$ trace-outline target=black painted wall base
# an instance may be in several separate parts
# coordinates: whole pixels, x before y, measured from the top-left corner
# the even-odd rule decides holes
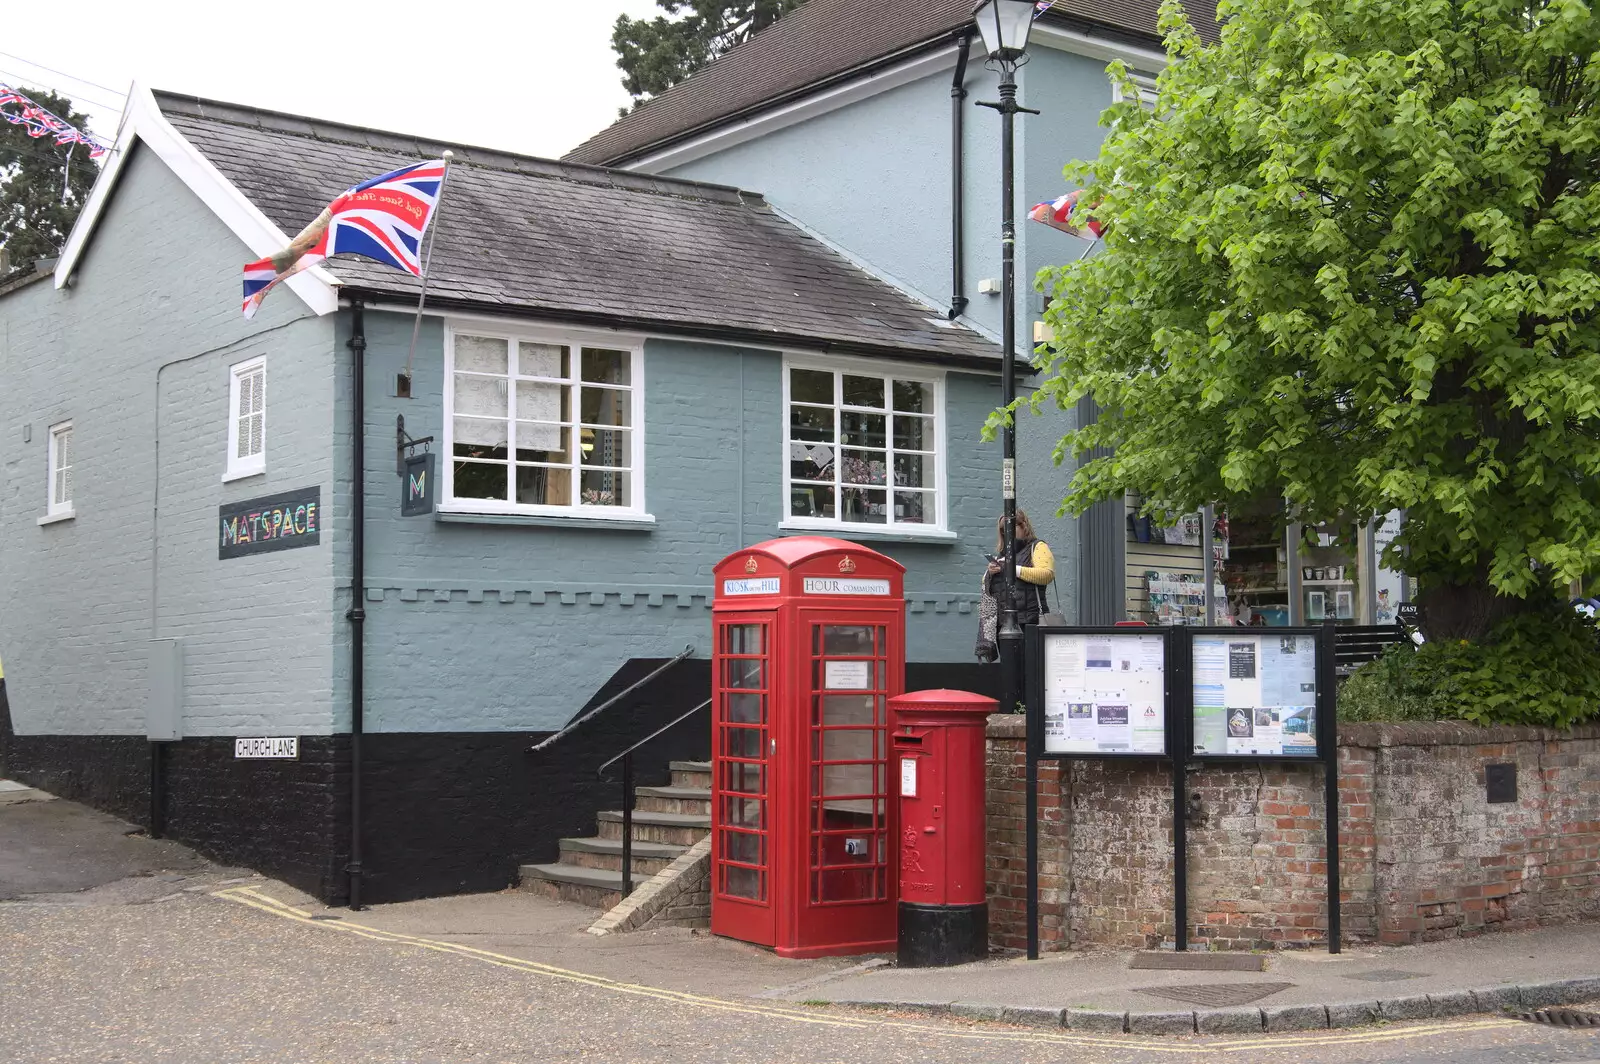
[[[988,903],[972,905],[926,905],[901,902],[898,911],[898,967],[905,968],[952,966],[986,959],[988,955]]]

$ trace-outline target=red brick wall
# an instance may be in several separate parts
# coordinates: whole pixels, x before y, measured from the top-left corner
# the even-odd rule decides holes
[[[1343,933],[1346,941],[1419,942],[1600,915],[1600,727],[1565,732],[1420,723],[1416,725],[1348,725],[1342,730],[1339,780]],[[1222,949],[1257,949],[1325,944],[1327,931],[1321,766],[1210,765],[1189,774],[1189,790],[1201,799],[1189,823],[1190,943]],[[1170,770],[1158,762],[1067,761],[1041,763],[1041,943],[1045,950],[1087,945],[1147,948],[1173,940]],[[1025,870],[1023,720],[999,714],[990,720],[988,800],[991,939],[997,945],[1019,949],[1024,943]],[[1485,796],[1484,765],[1500,761],[1518,764],[1517,803],[1489,805]]]

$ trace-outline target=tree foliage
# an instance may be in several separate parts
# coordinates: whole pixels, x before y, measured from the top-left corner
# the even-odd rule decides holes
[[[1134,489],[1154,508],[1186,512],[1206,502],[1285,497],[1300,520],[1358,522],[1399,507],[1408,515],[1390,560],[1420,578],[1430,623],[1443,635],[1481,638],[1553,586],[1583,574],[1600,556],[1600,192],[1600,21],[1581,0],[1226,0],[1221,42],[1206,47],[1170,0],[1161,17],[1171,55],[1154,112],[1140,109],[1132,84],[1103,120],[1111,128],[1097,159],[1067,167],[1109,228],[1104,253],[1041,275],[1056,340],[1038,356],[1046,381],[1035,402],[1095,399],[1106,413],[1060,441],[1057,462],[1101,446],[1114,450],[1077,468],[1064,506],[1076,510]]]
[[[617,65],[624,73],[624,85],[638,106],[686,78],[706,64],[773,23],[804,0],[656,0],[666,14],[652,19],[632,19],[625,15],[618,17],[611,40],[618,57]]]
[[[15,267],[26,265],[37,259],[53,256],[61,248],[99,172],[81,144],[69,155],[69,148],[56,145],[52,137],[31,138],[23,126],[0,121],[0,243]],[[16,90],[56,116],[82,130],[87,130],[87,115],[74,111],[71,99],[48,92],[20,87]]]

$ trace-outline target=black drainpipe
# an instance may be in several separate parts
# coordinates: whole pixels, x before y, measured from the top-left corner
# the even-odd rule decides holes
[[[955,73],[951,89],[952,113],[952,295],[948,317],[953,320],[963,313],[969,302],[965,295],[964,260],[964,115],[963,104],[968,95],[964,85],[973,30],[969,27],[961,31],[957,38],[958,53]]]
[[[351,626],[350,825],[350,858],[346,868],[349,878],[349,909],[361,910],[362,850],[361,807],[362,793],[362,749],[364,686],[364,420],[364,355],[366,348],[362,302],[352,303],[352,335],[347,344],[353,354],[353,472],[351,606],[346,616]]]

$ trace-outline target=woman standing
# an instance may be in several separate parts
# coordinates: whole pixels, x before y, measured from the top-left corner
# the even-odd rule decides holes
[[[1018,509],[1015,518],[1015,552],[1017,577],[1015,605],[1018,627],[1038,623],[1041,615],[1047,612],[1046,589],[1055,579],[1053,554],[1047,544],[1036,538],[1026,513]],[[980,606],[980,622],[976,653],[981,662],[992,662],[998,660],[997,632],[1001,597],[1006,589],[1002,568],[1004,545],[1004,516],[997,521],[996,560],[990,562],[983,579]]]

